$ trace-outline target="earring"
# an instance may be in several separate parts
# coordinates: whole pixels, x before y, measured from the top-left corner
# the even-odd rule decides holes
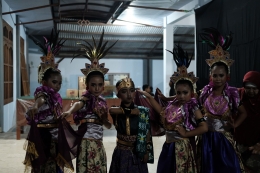
[[[212,81],[212,77],[210,76],[209,80]]]
[[[194,93],[191,93],[191,97],[193,98],[194,97]]]

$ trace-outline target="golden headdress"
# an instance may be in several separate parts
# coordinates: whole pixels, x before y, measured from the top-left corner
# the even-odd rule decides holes
[[[127,77],[127,78],[122,79],[118,86],[116,87],[117,91],[117,92],[121,89],[127,87],[125,88],[129,88],[134,87],[134,83],[133,83],[132,79]]]
[[[231,33],[224,38],[217,29],[210,27],[212,28],[204,28],[203,31],[205,33],[201,33],[200,36],[202,38],[202,42],[205,43],[207,43],[210,47],[214,49],[214,50],[209,51],[210,57],[210,59],[206,59],[206,62],[210,67],[217,62],[221,62],[227,65],[230,74],[230,67],[234,62],[234,60],[230,59],[230,55],[228,51],[227,50],[229,49],[232,42],[232,37]]]
[[[193,73],[194,72],[187,72],[187,68],[189,67],[192,57],[193,56],[189,57],[187,51],[185,53],[181,46],[177,45],[175,45],[175,47],[172,51],[166,50],[169,52],[173,54],[173,58],[177,66],[177,72],[174,72],[170,79],[174,84],[174,89],[176,85],[176,83],[180,80],[186,80],[190,81],[194,86],[198,79]]]
[[[38,68],[38,82],[41,83],[43,78],[46,71],[51,68],[54,70],[61,71],[58,69],[58,65],[59,64],[55,63],[55,57],[59,52],[66,40],[63,40],[61,39],[58,41],[59,32],[55,32],[55,36],[52,29],[52,31],[49,40],[45,37],[43,37],[44,39],[44,43],[41,42],[31,35],[29,35],[29,39],[30,37],[36,45],[39,46],[40,50],[43,54],[42,58],[41,56],[40,58],[42,62],[40,64]]]
[[[82,47],[77,50],[77,51],[81,51],[83,50],[86,52],[83,54],[81,53],[74,56],[72,60],[76,57],[77,57],[81,55],[85,57],[91,61],[91,64],[85,63],[85,68],[81,69],[82,73],[87,77],[90,72],[97,71],[101,72],[104,76],[109,70],[110,69],[105,68],[105,63],[103,63],[99,64],[99,60],[105,56],[111,48],[115,45],[117,41],[111,45],[111,46],[106,49],[105,48],[108,42],[109,41],[107,41],[102,45],[104,34],[104,29],[103,29],[98,45],[96,45],[96,42],[93,36],[92,37],[93,42],[93,46],[85,40],[82,40],[87,44],[77,43]]]

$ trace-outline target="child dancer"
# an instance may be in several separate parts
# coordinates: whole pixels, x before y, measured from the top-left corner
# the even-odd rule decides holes
[[[98,48],[94,43],[94,46],[89,47],[82,44],[81,45],[88,50],[92,50],[86,53],[86,55],[91,62],[91,64],[85,64],[86,68],[81,70],[86,77],[86,93],[82,95],[81,99],[77,102],[67,111],[62,114],[63,117],[69,117],[73,113],[73,118],[75,123],[79,124],[78,131],[79,136],[81,136],[80,143],[78,150],[76,165],[76,172],[79,173],[87,172],[90,173],[94,173],[98,172],[103,173],[107,172],[107,168],[106,153],[102,142],[103,134],[103,125],[108,128],[111,128],[111,124],[107,118],[108,114],[107,109],[107,105],[105,99],[100,96],[104,88],[104,74],[108,73],[108,69],[104,67],[104,63],[100,64],[99,65],[99,61],[115,43],[110,47],[107,50],[101,49],[100,50],[104,34],[104,30],[99,41]]]
[[[193,84],[199,79],[194,76],[192,72],[187,73],[187,69],[190,63],[187,53],[185,54],[183,50],[179,45],[170,53],[172,53],[177,66],[178,66],[178,72],[175,72],[171,78],[174,84],[176,95],[176,97],[165,107],[160,106],[156,100],[148,94],[146,92],[140,91],[142,93],[148,98],[151,104],[154,108],[161,116],[161,120],[163,125],[166,130],[166,141],[163,146],[158,163],[157,170],[158,173],[173,173],[190,173],[188,172],[197,173],[197,167],[195,157],[194,155],[195,151],[195,147],[191,145],[192,139],[194,143],[194,139],[190,138],[203,133],[207,132],[207,125],[199,109],[197,101],[194,97]]]
[[[26,154],[24,162],[26,166],[26,172],[29,171],[29,167],[31,167],[31,172],[36,173],[57,173],[63,172],[63,166],[60,168],[57,164],[56,159],[58,152],[58,119],[61,114],[62,104],[62,100],[58,92],[61,88],[62,78],[59,70],[57,69],[58,65],[54,61],[54,57],[58,52],[63,44],[61,41],[57,42],[51,38],[49,42],[45,37],[46,42],[44,46],[41,46],[42,50],[45,55],[41,57],[42,62],[41,63],[38,70],[38,79],[42,86],[38,87],[34,93],[35,102],[32,108],[30,108],[26,114],[26,118],[31,126],[27,139],[25,146]],[[72,165],[67,165],[68,169],[69,168],[73,170]],[[58,38],[58,32],[56,36],[56,40]],[[58,44],[51,43],[54,42]]]
[[[202,106],[204,114],[207,118],[207,122],[209,127],[209,131],[202,135],[201,147],[201,172],[206,173],[215,173],[224,172],[237,173],[244,172],[244,168],[239,155],[235,147],[233,137],[231,133],[231,128],[235,128],[239,126],[246,117],[246,112],[244,108],[240,103],[239,95],[237,89],[229,86],[227,82],[229,79],[230,71],[230,67],[233,63],[228,52],[226,51],[230,46],[232,38],[230,34],[224,39],[217,30],[213,28],[204,29],[205,33],[202,36],[203,40],[216,50],[209,51],[210,59],[205,60],[210,67],[210,83],[202,89],[199,99]],[[232,122],[232,116],[236,115],[238,111],[238,116],[235,122]]]
[[[125,78],[117,82],[116,87],[118,92],[117,97],[121,99],[121,104],[119,108],[111,107],[109,111],[113,119],[113,121],[117,131],[117,145],[114,151],[110,168],[110,173],[129,173],[133,172],[138,173],[148,173],[147,163],[153,163],[153,151],[151,133],[149,121],[149,109],[145,107],[140,106],[136,106],[133,102],[136,94],[134,82],[129,78]]]

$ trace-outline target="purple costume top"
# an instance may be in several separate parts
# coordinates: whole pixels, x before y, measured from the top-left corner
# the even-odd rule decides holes
[[[172,101],[171,101],[165,109],[162,115],[162,122],[166,131],[166,137],[168,142],[172,142],[182,138],[175,129],[176,125],[181,125],[188,131],[190,131],[196,128],[196,122],[194,114],[194,111],[198,109],[198,103],[196,99],[195,98],[191,98],[188,102],[182,105],[179,102],[176,98]]]
[[[86,103],[80,110],[74,113],[73,117],[76,124],[78,124],[79,121],[85,119],[95,119],[100,120],[100,117],[96,114],[94,113],[94,109],[99,109],[103,107],[104,108],[107,110],[108,109],[107,106],[105,99],[100,96],[97,97],[90,93],[91,92],[86,91],[82,96],[87,98]],[[103,137],[103,126],[99,124],[93,123],[85,123],[87,127],[87,130],[84,135],[83,138],[102,139]]]
[[[210,84],[204,87],[201,94],[200,99],[200,101],[203,107],[204,114],[207,118],[207,120],[208,126],[210,131],[226,131],[225,126],[226,122],[232,120],[232,115],[236,115],[240,100],[237,88],[231,87],[226,83],[222,95],[218,95],[218,96],[214,95],[213,90],[213,85],[211,82]]]
[[[32,120],[36,122],[37,124],[46,123],[44,124],[51,123],[55,123],[57,118],[60,117],[61,113],[62,105],[62,99],[59,93],[56,92],[51,88],[47,86],[39,86],[41,87],[37,87],[34,93],[35,100],[41,96],[44,96],[45,100],[45,104],[44,104],[38,109],[38,113],[35,114],[33,120],[26,112],[26,118],[28,122],[29,126],[30,125]]]

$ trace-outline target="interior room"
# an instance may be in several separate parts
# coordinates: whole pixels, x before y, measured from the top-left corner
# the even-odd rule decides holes
[[[1,18],[0,25],[3,29],[0,33],[1,37],[0,42],[0,84],[0,148],[0,152],[3,156],[0,163],[0,173],[17,173],[24,172],[25,167],[23,163],[26,152],[23,147],[31,127],[28,123],[25,115],[29,108],[33,106],[37,98],[35,94],[36,88],[40,86],[39,79],[39,66],[42,61],[43,53],[34,40],[43,42],[54,34],[58,35],[57,40],[63,40],[62,46],[54,57],[62,76],[61,86],[59,93],[62,99],[62,112],[69,110],[73,104],[79,101],[86,91],[86,77],[81,71],[88,66],[84,63],[90,63],[87,56],[89,50],[79,47],[87,42],[94,46],[93,39],[99,44],[101,36],[106,48],[112,46],[105,56],[99,60],[99,65],[105,64],[104,68],[110,69],[104,76],[104,89],[101,95],[106,99],[107,107],[120,106],[121,100],[118,96],[117,82],[127,77],[132,79],[136,90],[143,90],[142,86],[146,84],[153,88],[153,93],[157,92],[157,87],[165,97],[170,97],[172,88],[169,84],[174,74],[179,71],[174,55],[168,51],[174,52],[174,48],[177,44],[182,47],[188,57],[191,57],[188,71],[200,79],[193,86],[194,91],[199,91],[210,82],[210,72],[205,60],[210,58],[209,53],[212,49],[207,46],[200,35],[204,28],[212,27],[218,29],[225,36],[231,33],[233,40],[229,49],[225,50],[229,52],[230,58],[234,60],[234,65],[229,70],[229,85],[238,88],[243,87],[243,77],[249,71],[260,71],[259,31],[260,27],[259,21],[260,17],[259,7],[260,3],[256,0],[239,1],[231,0],[227,2],[223,0],[72,0],[1,0]],[[110,166],[114,149],[117,145],[117,130],[113,124],[110,130],[104,127],[103,142],[106,151],[108,172]],[[158,172],[157,169],[159,157],[166,139],[166,135],[153,135],[154,164],[148,164],[148,171],[152,173]],[[71,117],[71,128],[78,129]],[[108,114],[108,121],[114,123],[112,117]],[[75,158],[72,162],[76,171],[76,163]]]

